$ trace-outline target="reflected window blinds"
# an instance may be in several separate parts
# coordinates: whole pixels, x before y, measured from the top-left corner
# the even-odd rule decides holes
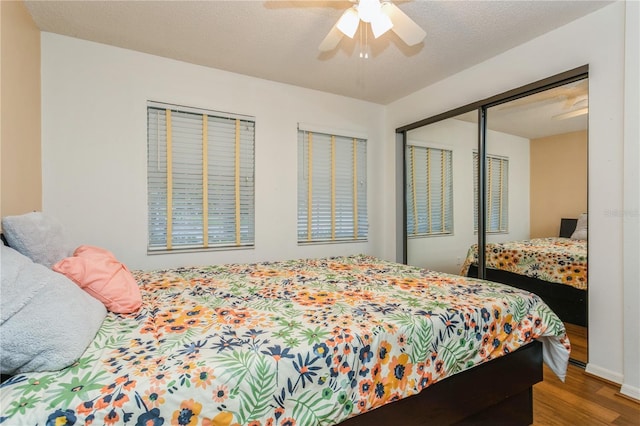
[[[303,130],[298,130],[298,243],[366,240],[368,231],[367,200],[366,140]]]
[[[216,112],[149,102],[147,107],[148,129],[148,251],[167,251],[179,249],[199,249],[208,248],[254,246],[254,149],[255,121],[250,117],[229,115]]]
[[[487,202],[486,229],[486,233],[503,233],[508,232],[508,178],[509,160],[505,157],[487,155],[486,178],[487,176],[487,187],[486,204]],[[473,155],[474,173],[474,193],[478,192],[478,155],[475,151]],[[474,230],[477,231],[478,215],[478,202],[476,197],[474,200]]]
[[[442,149],[412,145],[407,145],[405,154],[407,175],[406,179],[407,209],[407,236],[414,237],[449,234],[453,233],[453,191],[452,168],[452,151]]]

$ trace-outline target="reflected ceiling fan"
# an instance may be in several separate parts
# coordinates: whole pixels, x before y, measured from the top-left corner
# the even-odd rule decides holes
[[[370,24],[375,39],[390,30],[397,34],[407,45],[412,46],[422,42],[427,33],[391,1],[369,0],[352,0],[355,4],[346,10],[321,43],[318,50],[325,52],[333,50],[338,44],[344,35],[352,39],[361,22]]]
[[[552,116],[552,119],[559,120],[567,119],[584,115],[588,114],[589,109],[588,104],[588,95],[582,95],[577,97],[575,96],[567,99],[565,103],[564,109],[568,109],[568,111]]]

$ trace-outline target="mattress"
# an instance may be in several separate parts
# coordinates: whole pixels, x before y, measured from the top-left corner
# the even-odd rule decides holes
[[[142,294],[143,306],[134,314],[108,314],[94,340],[76,363],[60,371],[16,375],[0,386],[1,424],[67,424],[296,425],[329,425],[417,393],[432,384],[513,351],[535,339],[543,341],[545,360],[563,379],[571,346],[561,321],[538,296],[500,284],[434,272],[361,255],[356,256],[183,268],[134,273]]]

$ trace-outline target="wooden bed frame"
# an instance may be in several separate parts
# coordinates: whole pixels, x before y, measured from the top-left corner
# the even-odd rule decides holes
[[[581,326],[586,327],[588,323],[588,310],[587,291],[578,289],[570,286],[546,281],[529,277],[506,271],[486,268],[486,280],[507,284],[536,294],[555,312],[562,321]],[[569,238],[575,229],[577,220],[562,218],[559,236]],[[467,277],[478,277],[478,269],[476,265],[471,265],[467,273]]]
[[[428,387],[418,394],[386,405],[344,421],[340,425],[347,426],[396,425],[400,426],[486,424],[529,425],[533,423],[533,385],[543,380],[542,357],[542,343],[535,341],[514,352],[447,378]]]

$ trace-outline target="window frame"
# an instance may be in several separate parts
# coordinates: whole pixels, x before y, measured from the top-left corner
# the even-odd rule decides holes
[[[159,254],[250,249],[255,247],[255,135],[256,121],[254,117],[162,102],[146,101],[147,127],[147,255]],[[176,234],[172,224],[166,226],[163,246],[153,242],[152,216],[154,212],[152,205],[151,160],[151,143],[162,144],[160,128],[156,129],[156,140],[152,140],[151,119],[150,114],[152,110],[164,111],[169,120],[169,126],[165,120],[163,131],[165,136],[163,160],[166,164],[164,193],[167,204],[163,219],[168,223],[175,221],[176,210],[172,207],[176,192],[188,200],[188,193],[183,189],[178,191],[174,186],[174,164],[169,165],[169,159],[173,163],[174,152],[167,154],[167,144],[174,149],[173,113],[200,116],[189,124],[201,121],[200,135],[201,141],[199,157],[192,157],[200,162],[201,170],[194,167],[188,171],[200,176],[199,186],[195,185],[194,193],[200,193],[193,205],[201,201],[201,210],[197,210],[192,215],[201,216],[201,227],[192,228],[178,236],[184,239],[187,232],[198,236],[203,240],[192,244],[173,244]],[[211,199],[220,185],[221,176],[229,178],[221,168],[213,175],[211,168],[219,165],[211,162],[212,152],[219,148],[221,139],[223,149],[233,152],[233,164],[224,164],[228,167],[232,167],[234,192],[233,211],[234,221],[232,226],[227,223],[229,201],[216,205]],[[233,136],[226,135],[222,130],[218,133],[212,133],[218,127],[232,127],[236,130]],[[236,241],[227,240],[215,241],[215,236],[222,236],[233,232]],[[216,221],[223,224],[223,231],[218,233],[212,231]],[[215,217],[213,211],[227,206],[227,215],[219,214]],[[183,140],[177,144],[183,149],[191,142]],[[170,220],[167,211],[170,207],[172,212]],[[217,141],[214,149],[212,146],[214,137]],[[233,124],[229,125],[224,120],[232,120]]]
[[[297,245],[333,244],[338,243],[360,243],[368,241],[368,156],[367,152],[368,140],[365,136],[351,132],[339,131],[307,125],[299,124],[297,132],[297,163],[298,171],[297,182],[298,186],[297,213]],[[338,149],[337,144],[348,144],[353,158],[349,163],[352,167],[347,171],[338,168],[346,162],[337,160]],[[350,199],[351,216],[345,218],[345,209],[339,209],[339,198],[344,199],[344,191],[351,188]],[[314,197],[322,199],[318,192],[330,190],[328,195],[324,193],[324,200],[314,202]],[[320,222],[329,222],[330,226],[314,225],[314,217]],[[351,235],[344,236],[344,232],[338,232],[338,227],[347,228]],[[318,144],[329,145],[321,148],[330,153],[326,156],[318,148]],[[316,185],[318,175],[322,173],[324,179],[320,185]],[[323,169],[318,173],[318,167],[328,166],[322,162],[328,163],[329,170]],[[346,181],[345,175],[350,178],[350,182],[344,183],[337,180]],[[351,222],[351,227],[345,226],[344,221]],[[343,151],[346,145],[340,147]],[[337,220],[339,214],[342,220]],[[329,175],[329,184],[326,180]],[[338,196],[339,191],[343,197]],[[318,156],[321,160],[315,160]],[[318,186],[322,188],[318,191]]]

